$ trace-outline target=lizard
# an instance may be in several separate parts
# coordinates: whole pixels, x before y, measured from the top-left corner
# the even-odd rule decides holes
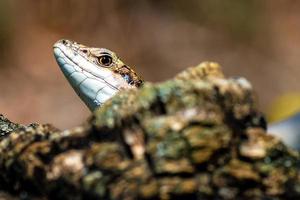
[[[109,99],[121,90],[132,89],[136,89],[142,86],[144,82],[142,78],[131,68],[122,62],[120,58],[113,52],[104,48],[89,47],[70,40],[63,39],[58,41],[54,45],[54,56],[64,75],[78,95],[88,107],[92,111],[101,106]],[[289,146],[300,149],[300,147],[297,142],[297,138],[300,134],[299,130],[300,124],[300,113],[298,114],[278,123],[272,124],[268,127],[268,131],[271,131],[271,134],[278,136]]]
[[[61,70],[77,94],[88,107],[92,111],[102,105],[119,91],[127,89],[139,88],[143,83],[142,78],[130,67],[123,63],[115,53],[107,49],[103,48],[88,47],[86,46],[70,40],[62,39],[55,43],[53,47],[55,58]]]

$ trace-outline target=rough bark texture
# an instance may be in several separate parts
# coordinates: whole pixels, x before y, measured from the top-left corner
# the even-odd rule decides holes
[[[278,139],[265,133],[265,120],[256,109],[251,85],[243,78],[225,79],[216,63],[204,63],[180,73],[175,79],[158,84],[146,83],[141,89],[121,92],[94,113],[87,123],[71,130],[60,131],[50,125],[33,125],[27,126],[15,125],[1,116],[0,121],[0,161],[0,189],[6,193],[24,198],[65,199],[296,199],[300,197],[299,154],[287,147]]]

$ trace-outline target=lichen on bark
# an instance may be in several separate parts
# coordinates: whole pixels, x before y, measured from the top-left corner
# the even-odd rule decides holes
[[[294,199],[300,197],[299,154],[287,147],[278,139],[265,133],[266,124],[263,117],[256,107],[252,87],[245,78],[225,78],[218,64],[206,62],[186,70],[170,80],[159,84],[146,83],[140,90],[129,90],[120,92],[100,108],[96,110],[91,118],[85,124],[70,130],[61,131],[50,125],[16,126],[4,120],[0,121],[8,124],[11,129],[5,128],[1,131],[6,133],[0,140],[0,190],[14,194],[26,194],[32,197],[54,199],[199,199]]]
[[[16,124],[10,121],[1,114],[0,115],[0,138],[19,128],[23,126],[22,125]]]

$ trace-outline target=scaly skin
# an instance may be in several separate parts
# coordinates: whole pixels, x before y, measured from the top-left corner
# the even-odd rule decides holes
[[[142,85],[143,81],[134,71],[120,60],[115,53],[107,49],[101,48],[88,47],[69,40],[60,40],[54,44],[54,54],[57,62],[61,69],[73,88],[76,92],[89,108],[92,111],[101,105],[113,96],[119,91],[123,89],[130,89],[137,88]]]

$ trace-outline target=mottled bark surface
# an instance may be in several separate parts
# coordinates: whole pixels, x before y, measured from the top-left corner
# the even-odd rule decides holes
[[[22,127],[22,125],[16,124],[10,121],[2,115],[0,113],[0,138],[5,136],[9,134],[9,133]]]
[[[288,148],[278,139],[265,133],[265,121],[256,108],[251,85],[243,78],[225,79],[216,63],[204,63],[196,67],[186,70],[173,79],[159,84],[146,83],[141,89],[121,92],[94,113],[87,123],[71,130],[60,131],[50,125],[17,126],[1,117],[0,122],[1,135],[0,142],[0,189],[9,194],[24,198],[63,199],[295,199],[300,197],[299,154]]]

